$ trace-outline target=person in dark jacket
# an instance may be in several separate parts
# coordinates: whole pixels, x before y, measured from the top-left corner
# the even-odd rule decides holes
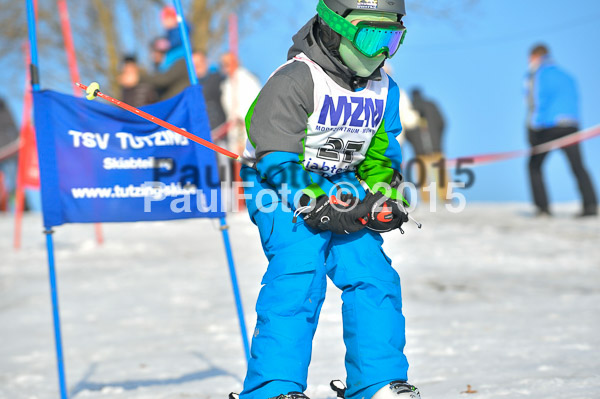
[[[222,102],[222,93],[221,86],[226,77],[218,70],[210,70],[205,52],[197,51],[192,54],[194,66],[199,82],[202,87],[211,130],[211,136],[213,143],[223,148],[227,148],[227,135],[229,130],[229,126],[226,122],[227,118],[225,112]],[[219,170],[221,181],[233,181],[232,171],[234,170],[233,165],[233,160],[227,157],[222,156],[218,156]]]
[[[119,77],[119,83],[121,87],[121,97],[124,102],[138,108],[145,105],[158,101],[158,96],[153,86],[146,81],[142,80],[141,78],[145,73],[139,66],[135,57],[133,56],[126,56],[123,60],[122,68]]]
[[[539,44],[532,49],[529,60],[529,72],[527,78],[528,122],[529,142],[533,148],[540,145],[577,132],[579,128],[578,92],[575,81],[568,73],[554,63],[546,46]],[[575,143],[562,149],[566,154],[578,184],[583,201],[583,208],[579,216],[594,216],[598,214],[597,197],[590,177],[584,166],[579,144]],[[534,203],[537,209],[537,215],[544,216],[551,215],[542,172],[542,165],[548,153],[533,153],[529,160],[529,168],[530,180]]]
[[[8,202],[10,198],[14,193],[16,186],[17,159],[19,144],[19,132],[9,108],[2,98],[0,98],[0,190],[0,211],[7,210]]]
[[[413,147],[416,156],[419,161],[419,170],[426,173],[424,176],[419,176],[419,181],[424,184],[421,188],[421,200],[427,204],[430,200],[430,192],[424,189],[432,182],[436,182],[438,197],[441,201],[447,201],[447,184],[448,180],[446,176],[440,179],[440,168],[433,166],[444,158],[443,147],[442,141],[445,129],[445,120],[439,108],[436,103],[424,97],[420,89],[416,88],[411,91],[413,109],[419,114],[419,122],[416,128],[407,130],[406,135],[407,139]]]
[[[211,71],[208,64],[206,54],[200,51],[197,51],[192,54],[195,69],[199,82],[202,86],[207,111],[210,123],[211,130],[215,130],[225,124],[226,118],[221,99],[221,85],[225,78],[222,74],[217,71]]]

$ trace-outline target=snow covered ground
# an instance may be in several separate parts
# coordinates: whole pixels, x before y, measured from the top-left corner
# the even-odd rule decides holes
[[[414,215],[425,224],[421,231],[410,225],[405,235],[388,233],[385,246],[402,278],[408,341],[406,351],[411,363],[410,380],[420,388],[424,399],[481,398],[600,399],[600,218],[580,221],[571,218],[577,207],[562,206],[553,219],[532,219],[527,205],[470,204],[462,214],[418,212]],[[97,247],[91,225],[69,225],[55,229],[56,255],[68,387],[72,398],[158,399],[223,398],[231,391],[239,392],[246,369],[220,233],[214,220],[194,220],[181,222],[104,225],[106,245]],[[40,217],[33,215],[24,219],[23,249],[17,253],[11,250],[12,218],[0,217],[0,347],[0,399],[58,398],[45,249]],[[339,292],[331,285],[316,337],[307,395],[314,399],[334,398],[328,387],[330,379],[345,378]],[[245,214],[230,215],[229,220],[249,332],[255,323],[254,304],[266,263],[260,247],[258,233]],[[465,393],[468,384],[475,393]]]

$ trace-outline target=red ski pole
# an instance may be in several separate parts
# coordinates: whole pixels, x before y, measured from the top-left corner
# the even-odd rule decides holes
[[[212,150],[238,161],[242,161],[240,156],[208,141],[194,135],[165,121],[134,107],[122,102],[99,91],[99,84],[95,82],[92,82],[89,87],[77,82],[76,85],[87,93],[86,99],[92,100],[98,97],[105,99],[115,105],[139,116],[145,119],[191,140]]]

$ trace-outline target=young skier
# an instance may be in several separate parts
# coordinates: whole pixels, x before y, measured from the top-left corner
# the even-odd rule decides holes
[[[406,32],[401,20],[405,13],[404,0],[319,0],[317,14],[294,36],[287,63],[275,72],[260,93],[246,117],[248,142],[244,156],[254,166],[242,168],[248,212],[259,229],[262,245],[269,262],[256,307],[258,318],[252,342],[252,354],[240,399],[304,399],[313,338],[325,296],[327,275],[342,292],[344,340],[346,347],[347,388],[344,397],[351,399],[387,399],[420,398],[418,390],[407,382],[408,363],[404,354],[405,324],[402,313],[400,279],[381,247],[383,242],[379,233],[397,229],[408,220],[396,189],[400,182],[401,151],[396,138],[402,130],[398,113],[399,88],[382,69],[385,61],[396,53]]]

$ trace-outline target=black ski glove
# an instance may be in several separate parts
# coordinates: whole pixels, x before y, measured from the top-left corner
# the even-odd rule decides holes
[[[367,217],[366,227],[371,230],[376,232],[383,233],[398,229],[402,231],[401,227],[403,223],[408,222],[408,214],[400,207],[396,201],[383,197],[372,206]]]
[[[365,218],[366,226],[370,230],[381,233],[388,232],[396,229],[400,229],[402,233],[401,225],[409,220],[406,211],[395,201],[384,195],[381,195],[376,201],[371,203],[367,218]],[[389,186],[394,189],[398,189],[403,181],[403,177],[400,172],[394,171]]]
[[[384,197],[380,192],[375,194],[368,194],[362,202],[351,194],[340,194],[336,196],[327,197],[326,195],[319,196],[315,201],[315,205],[311,206],[311,210],[304,214],[304,222],[310,227],[321,230],[328,230],[338,234],[350,234],[361,230],[366,227],[368,214],[377,201]],[[311,199],[307,196],[303,196],[300,203],[307,203]]]

